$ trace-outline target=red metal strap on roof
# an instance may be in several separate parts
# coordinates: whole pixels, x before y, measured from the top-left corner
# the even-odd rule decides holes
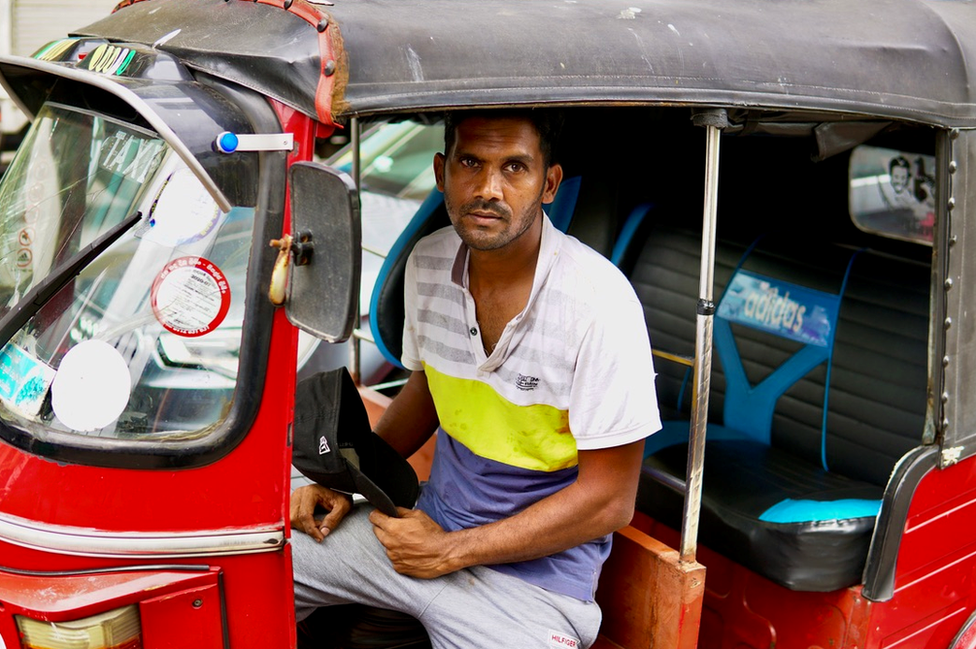
[[[330,16],[304,0],[242,0],[279,7],[292,13],[308,22],[319,31],[319,46],[321,64],[319,80],[315,95],[315,103],[318,120],[322,123],[330,127],[334,126],[332,115],[332,99],[336,75],[339,63],[334,52],[332,37],[336,29]]]

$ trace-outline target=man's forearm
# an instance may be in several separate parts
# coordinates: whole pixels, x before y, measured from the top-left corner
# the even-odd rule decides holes
[[[577,481],[509,518],[478,527],[446,533],[422,512],[403,510],[401,519],[393,519],[376,512],[370,516],[396,570],[415,577],[432,578],[474,565],[488,565],[530,560],[557,553],[607,534],[627,524],[632,516],[643,446],[641,441],[626,446],[580,453],[580,469]]]
[[[558,553],[613,532],[629,522],[633,512],[633,498],[616,496],[611,498],[593,497],[576,483],[540,501],[513,517],[482,526],[458,531],[447,535],[443,552],[450,571],[477,565],[488,565],[526,561]]]

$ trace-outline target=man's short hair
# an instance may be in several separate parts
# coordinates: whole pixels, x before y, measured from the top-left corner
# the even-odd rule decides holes
[[[911,170],[910,164],[908,160],[903,156],[898,156],[891,159],[889,163],[889,175],[893,172],[896,167],[900,167],[905,169],[910,172]]]
[[[561,112],[553,109],[484,109],[448,112],[445,116],[445,155],[449,154],[456,141],[456,131],[459,124],[469,118],[500,119],[506,118],[525,119],[532,123],[540,138],[540,148],[542,152],[545,166],[547,170],[557,159],[557,146],[563,123],[563,117]]]

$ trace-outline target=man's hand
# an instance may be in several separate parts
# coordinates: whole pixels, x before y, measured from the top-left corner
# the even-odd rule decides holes
[[[385,548],[389,559],[398,573],[420,578],[432,578],[477,565],[492,565],[527,561],[554,554],[608,534],[626,525],[632,518],[643,453],[643,439],[630,444],[603,449],[579,451],[579,471],[576,481],[537,502],[512,517],[448,533],[421,511],[398,509],[401,518],[391,518],[375,511],[370,514],[375,534]]]
[[[352,508],[352,500],[350,496],[327,488],[317,484],[311,484],[299,488],[292,492],[290,502],[290,518],[291,528],[305,532],[319,543],[335,528]],[[321,505],[329,513],[318,523],[314,518],[314,512],[317,505]]]
[[[375,509],[370,515],[370,520],[374,526],[374,533],[385,548],[388,557],[398,573],[419,578],[434,578],[454,571],[463,566],[452,567],[445,553],[449,535],[423,511],[397,508],[401,518],[392,518]]]

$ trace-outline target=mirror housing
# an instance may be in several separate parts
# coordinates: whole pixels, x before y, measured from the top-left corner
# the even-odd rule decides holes
[[[356,320],[361,273],[361,227],[358,194],[353,180],[346,174],[321,164],[312,162],[298,162],[289,169],[289,178],[292,234],[289,242],[282,247],[282,256],[288,261],[286,314],[290,323],[327,342],[342,342],[351,335]]]

